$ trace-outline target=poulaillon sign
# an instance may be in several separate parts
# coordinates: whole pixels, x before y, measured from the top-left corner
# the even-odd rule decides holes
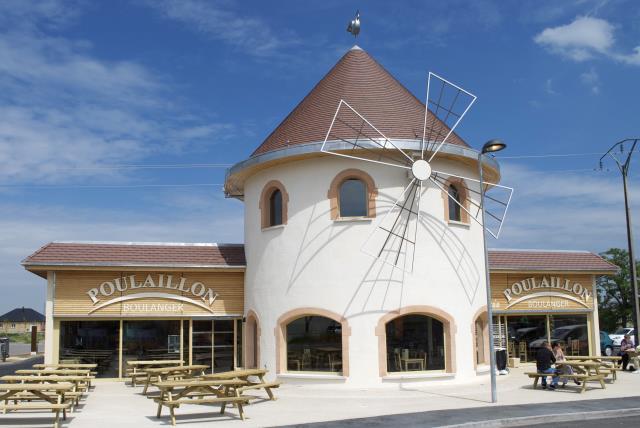
[[[94,305],[89,314],[111,305],[136,299],[151,298],[167,299],[189,303],[213,313],[212,306],[218,295],[215,291],[205,286],[202,282],[190,281],[184,277],[174,279],[173,275],[167,274],[158,274],[154,276],[149,273],[142,282],[138,282],[135,275],[119,278],[104,282],[97,287],[89,289],[86,293]],[[165,290],[175,290],[192,296],[186,296],[169,292]],[[141,290],[126,295],[120,294],[132,290]],[[119,296],[112,298],[115,294]]]

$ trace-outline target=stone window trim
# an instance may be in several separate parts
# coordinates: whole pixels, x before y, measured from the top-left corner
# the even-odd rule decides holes
[[[255,368],[260,368],[260,349],[261,327],[260,323],[259,318],[254,310],[250,309],[246,315],[245,329],[249,332],[249,327],[251,320],[255,321],[256,331],[252,332],[255,336],[255,343],[257,348],[255,351],[256,361],[253,362]],[[249,356],[253,354],[253,348],[254,344],[252,340],[246,340],[244,354],[244,366],[248,368]],[[248,333],[245,337],[249,339]]]
[[[261,212],[261,228],[266,229],[272,227],[270,223],[270,200],[271,194],[276,190],[280,190],[282,197],[282,221],[281,225],[286,225],[288,220],[288,208],[289,196],[283,184],[277,180],[271,180],[264,185],[260,198],[259,204],[259,208]]]
[[[459,178],[451,177],[442,185],[441,195],[443,199],[444,207],[444,218],[447,223],[457,223],[470,224],[469,212],[470,208],[469,197],[467,187],[463,179]],[[449,201],[450,197],[448,192],[451,185],[454,185],[458,191],[461,204],[464,209],[460,208],[460,221],[451,220],[449,216]]]
[[[489,364],[489,333],[488,328],[489,328],[487,308],[486,305],[478,309],[472,318],[471,328],[471,332],[473,343],[472,351],[475,353],[476,346],[476,321],[480,318],[483,322],[483,332],[482,332],[484,340],[483,352],[482,355],[483,359],[479,364]],[[474,362],[474,368],[478,369],[477,368],[478,362],[476,359],[475,354],[473,360]]]
[[[347,319],[336,313],[320,308],[309,308],[301,308],[290,310],[279,317],[275,328],[276,350],[276,374],[282,374],[287,373],[287,351],[286,328],[289,323],[299,318],[306,316],[319,316],[331,319],[341,324],[342,354],[342,377],[349,377],[349,338],[351,335],[351,329]]]
[[[359,169],[351,168],[342,171],[335,176],[330,185],[327,196],[330,202],[330,214],[331,220],[337,220],[341,219],[340,214],[339,203],[340,187],[343,182],[349,179],[357,179],[363,181],[366,187],[367,195],[367,214],[366,218],[375,218],[376,214],[376,199],[378,195],[378,190],[372,177],[364,171]]]
[[[386,324],[395,319],[407,315],[422,315],[431,317],[443,323],[443,328],[445,352],[445,372],[452,374],[456,372],[455,346],[456,325],[454,318],[442,309],[431,306],[421,305],[408,306],[389,312],[380,319],[375,329],[375,333],[378,338],[379,370],[379,376],[383,378],[389,375],[387,364]]]

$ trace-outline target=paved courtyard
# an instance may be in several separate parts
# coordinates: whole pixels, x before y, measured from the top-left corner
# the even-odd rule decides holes
[[[217,408],[188,405],[176,410],[177,425],[191,428],[206,427],[258,427],[288,425],[396,414],[453,409],[466,409],[493,406],[489,401],[488,375],[480,377],[475,383],[463,385],[433,385],[421,388],[408,383],[393,387],[362,389],[352,389],[321,386],[284,385],[276,391],[277,401],[258,400],[246,408],[247,421],[239,420],[236,409],[232,408],[224,415],[219,415]],[[166,407],[160,420],[155,417],[156,404],[141,394],[141,388],[133,388],[120,382],[108,381],[97,381],[93,390],[83,401],[78,410],[69,416],[63,427],[78,428],[84,427],[101,428],[138,428],[171,426]],[[560,389],[556,391],[533,390],[529,379],[522,374],[526,369],[520,368],[512,371],[510,375],[498,377],[499,406],[619,398],[640,395],[640,375],[620,373],[617,383],[608,384],[604,391],[596,384],[582,395],[577,393],[575,388]],[[0,426],[31,427],[47,427],[52,425],[52,418],[50,414],[39,412],[27,413],[23,412],[0,415]],[[593,410],[599,410],[599,404],[594,402]],[[255,393],[263,397],[267,395]]]

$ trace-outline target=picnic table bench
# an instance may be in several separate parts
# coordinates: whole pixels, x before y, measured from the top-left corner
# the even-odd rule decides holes
[[[207,365],[183,365],[181,366],[172,366],[156,368],[149,368],[145,369],[146,377],[144,388],[142,393],[146,394],[149,387],[153,382],[161,382],[170,378],[177,380],[185,378],[190,378],[198,375],[203,377],[205,370],[210,367]]]
[[[577,373],[571,374],[557,373],[555,376],[563,378],[578,380],[582,382],[580,393],[582,393],[586,390],[587,382],[596,381],[600,383],[602,390],[606,388],[604,381],[606,374],[604,373],[600,363],[588,361],[563,361],[565,362],[556,363],[556,367],[559,368],[566,366],[572,367]],[[533,387],[536,388],[539,379],[543,377],[553,376],[555,375],[537,372],[527,372],[524,374],[534,379]]]
[[[204,375],[202,378],[208,380],[216,380],[239,379],[247,382],[247,385],[239,388],[240,393],[248,390],[259,389],[264,389],[271,400],[277,400],[272,391],[272,388],[277,388],[280,386],[280,382],[265,382],[264,377],[268,371],[265,369],[243,369],[241,370],[237,370],[217,373]],[[249,377],[256,377],[260,380],[257,382],[253,382],[249,380]]]
[[[569,357],[565,357],[568,364],[579,362],[586,363],[591,363],[578,368],[579,371],[585,371],[589,374],[593,368],[595,371],[595,366],[592,364],[598,364],[600,369],[596,370],[598,374],[603,374],[605,378],[610,375],[613,383],[617,380],[617,372],[622,370],[615,365],[615,362],[621,360],[621,357],[617,356],[573,356]]]
[[[161,417],[162,406],[168,406],[172,425],[176,425],[175,412],[175,408],[179,408],[183,404],[221,404],[220,414],[224,414],[227,403],[237,407],[241,419],[245,420],[243,405],[248,404],[250,397],[246,396],[241,396],[240,387],[244,386],[248,382],[238,379],[214,380],[190,379],[188,380],[176,380],[159,382],[155,384],[160,389],[160,396],[153,400],[158,403],[157,418]]]
[[[170,366],[183,365],[185,361],[181,360],[131,360],[126,362],[128,367],[126,370],[126,376],[131,377],[131,382],[133,387],[137,386],[136,385],[137,378],[142,377],[146,377],[145,369],[152,368]]]
[[[66,419],[66,410],[72,406],[72,402],[66,400],[65,394],[71,391],[73,385],[69,383],[46,384],[38,383],[13,383],[9,384],[0,384],[0,408],[5,415],[8,411],[31,410],[51,410],[55,415],[54,424],[54,428],[59,428],[60,412],[62,411],[63,415],[63,419]],[[34,399],[39,399],[43,401],[34,403],[29,401]],[[21,401],[28,401],[27,404]],[[13,400],[13,404],[8,403]]]

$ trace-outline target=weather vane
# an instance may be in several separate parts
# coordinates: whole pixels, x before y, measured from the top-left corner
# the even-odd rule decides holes
[[[354,19],[350,21],[347,28],[347,32],[351,33],[356,39],[359,34],[360,30],[360,15],[358,10]]]

